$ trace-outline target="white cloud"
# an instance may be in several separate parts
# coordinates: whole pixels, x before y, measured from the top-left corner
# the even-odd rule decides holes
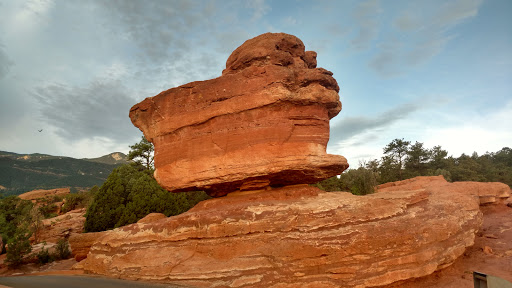
[[[512,101],[509,101],[506,105],[495,111],[486,115],[479,115],[475,113],[469,114],[460,114],[448,116],[444,120],[445,126],[430,127],[424,131],[425,138],[424,142],[428,146],[440,145],[451,154],[457,157],[462,153],[469,154],[475,151],[481,154],[487,152],[495,152],[504,147],[512,147],[512,134],[510,124],[512,121]]]

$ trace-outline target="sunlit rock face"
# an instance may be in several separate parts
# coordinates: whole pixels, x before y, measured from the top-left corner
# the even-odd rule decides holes
[[[214,196],[221,196],[256,183],[273,186],[313,183],[339,174],[349,166],[343,156],[326,154],[326,146],[329,139],[329,120],[340,112],[339,87],[331,72],[321,68],[316,68],[316,52],[306,51],[301,40],[294,36],[282,33],[267,33],[246,41],[232,53],[221,76],[212,80],[194,82],[170,89],[133,106],[130,111],[131,120],[155,146],[155,178],[166,190],[177,192],[182,191],[203,190]]]
[[[278,188],[265,192],[216,198],[201,202],[186,213],[168,218],[150,217],[145,221],[104,232],[77,235],[69,241],[77,255],[86,251],[87,259],[79,263],[76,268],[84,269],[88,273],[101,274],[120,278],[164,281],[196,287],[377,287],[401,280],[428,275],[451,264],[471,245],[482,222],[482,214],[479,209],[479,199],[470,193],[460,193],[454,183],[439,190],[433,186],[419,189],[377,193],[365,196],[358,196],[342,192],[324,192],[308,185],[297,185]]]

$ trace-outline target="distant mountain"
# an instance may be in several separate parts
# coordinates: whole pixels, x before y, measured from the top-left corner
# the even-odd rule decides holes
[[[127,159],[127,155],[123,153],[119,152],[115,152],[103,156],[98,158],[83,158],[83,160],[95,162],[100,163],[116,165],[120,165],[130,163]]]
[[[67,187],[85,188],[96,185],[100,186],[106,179],[113,169],[123,164],[128,163],[124,154],[119,152],[112,153],[98,158],[88,159],[77,159],[69,157],[55,156],[43,154],[19,154],[10,152],[0,151],[0,188],[0,192],[4,195],[18,195],[36,189],[49,189]]]

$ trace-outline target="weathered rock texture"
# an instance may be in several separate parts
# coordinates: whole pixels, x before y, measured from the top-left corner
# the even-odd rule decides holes
[[[26,200],[30,200],[34,202],[38,199],[47,198],[55,196],[64,196],[70,193],[70,188],[55,188],[57,189],[41,190],[33,190],[22,194],[18,196],[20,198]]]
[[[59,216],[47,219],[42,220],[41,227],[37,232],[38,243],[39,242],[57,243],[60,239],[64,239],[69,238],[71,234],[76,233],[82,233],[84,227],[86,208],[79,209],[73,210]]]
[[[450,264],[463,253],[466,247],[471,246],[482,221],[478,199],[469,193],[456,193],[447,188],[439,190],[427,188],[407,191],[384,192],[366,196],[357,196],[342,192],[327,193],[306,185],[284,187],[259,193],[203,201],[184,214],[147,223],[138,223],[94,235],[95,240],[86,259],[78,264],[87,272],[123,278],[167,281],[201,287],[374,287],[405,279],[427,275]],[[73,237],[89,237],[84,234]]]
[[[435,191],[443,191],[447,190],[452,191],[455,193],[464,193],[478,198],[481,205],[485,204],[504,203],[509,197],[511,193],[510,187],[504,183],[496,182],[458,182],[450,183],[445,180],[443,176],[421,176],[410,179],[382,184],[377,187],[377,192],[386,192],[412,190],[429,188],[430,189],[435,189]]]
[[[220,196],[239,189],[242,185],[256,181],[268,181],[270,186],[278,186],[316,182],[339,174],[349,166],[343,156],[326,154],[326,146],[329,139],[329,120],[340,112],[341,106],[338,95],[339,87],[331,72],[321,68],[316,68],[316,53],[305,49],[304,44],[297,37],[282,33],[267,33],[247,41],[235,50],[228,59],[222,76],[211,80],[194,82],[170,89],[133,106],[130,111],[131,120],[155,146],[155,176],[158,182],[169,191],[182,191],[203,190],[214,196]]]
[[[75,234],[71,234],[69,239],[69,243],[72,254],[77,261],[80,261],[86,258],[89,252],[92,245],[98,241],[98,239],[105,235],[108,232],[89,232],[91,233]]]

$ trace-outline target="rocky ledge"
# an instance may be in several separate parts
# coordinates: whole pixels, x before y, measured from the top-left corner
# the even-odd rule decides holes
[[[102,274],[127,279],[141,279],[170,282],[201,287],[373,287],[411,278],[427,275],[450,264],[474,243],[475,235],[483,221],[478,199],[470,193],[458,193],[457,184],[449,184],[445,189],[423,188],[413,190],[376,193],[368,196],[357,196],[343,192],[324,192],[307,185],[290,186],[258,193],[207,200],[181,215],[133,224],[110,231],[97,233],[86,259],[76,265],[88,273]],[[72,246],[80,246],[80,237],[88,237],[84,234],[70,239]]]

